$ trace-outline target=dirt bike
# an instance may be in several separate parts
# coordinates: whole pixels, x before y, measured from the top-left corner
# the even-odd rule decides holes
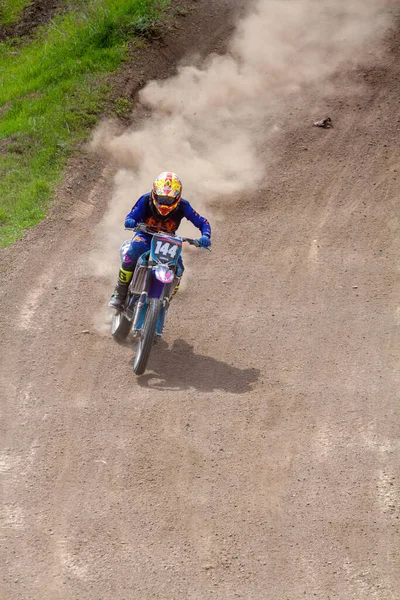
[[[116,311],[112,318],[111,333],[114,339],[120,342],[126,339],[131,330],[138,341],[133,367],[135,374],[140,375],[145,372],[153,344],[162,336],[171,299],[180,282],[182,271],[179,264],[183,243],[186,242],[193,246],[200,247],[198,240],[169,233],[159,232],[149,229],[144,224],[140,224],[132,230],[138,232],[143,232],[152,236],[150,250],[141,255],[137,262],[131,282],[128,289],[127,297],[122,308]],[[132,241],[126,240],[120,248],[120,258],[121,262]]]

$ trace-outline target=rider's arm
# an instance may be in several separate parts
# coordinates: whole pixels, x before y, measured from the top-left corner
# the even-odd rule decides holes
[[[191,205],[187,201],[182,199],[181,201],[183,206],[185,218],[191,222],[201,231],[202,235],[207,237],[211,239],[211,227],[209,221],[204,217],[203,217],[193,209]]]
[[[127,228],[130,224],[126,221],[135,221],[135,223],[139,223],[143,221],[145,216],[146,195],[142,195],[135,204],[132,209],[128,214],[125,219],[125,225]]]

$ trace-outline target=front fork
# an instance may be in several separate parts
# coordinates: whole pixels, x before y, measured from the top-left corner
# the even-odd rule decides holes
[[[142,293],[140,295],[136,305],[135,316],[134,316],[132,328],[134,336],[138,336],[142,330],[149,299],[149,292],[152,274],[152,268],[149,268],[146,274]],[[166,318],[169,306],[169,297],[164,297],[161,301],[161,306],[156,331],[156,335],[159,339],[162,335],[164,330]]]
[[[137,305],[134,319],[132,327],[133,332],[135,336],[138,336],[142,330],[146,313],[148,302],[148,296],[147,292],[143,292],[140,296]],[[158,319],[156,330],[156,336],[161,337],[164,330],[166,318],[168,312],[169,304],[169,299],[165,298],[162,301],[162,303]]]
[[[148,291],[150,287],[152,269],[148,267],[145,277],[143,286],[143,290],[140,295],[136,307],[136,309],[132,327],[134,335],[138,335],[142,329],[148,301]]]
[[[138,334],[142,328],[146,311],[148,294],[147,292],[142,292],[137,303],[136,308],[135,314],[132,327],[134,335]]]
[[[161,338],[164,330],[167,315],[169,306],[169,300],[168,298],[164,298],[162,302],[162,304],[159,316],[157,325],[156,332],[157,337]]]
[[[165,325],[166,319],[171,301],[173,297],[177,292],[180,284],[181,276],[175,278],[172,288],[168,289],[168,293],[164,297],[162,301],[162,305],[158,321],[156,332],[157,337],[161,337],[163,333]]]

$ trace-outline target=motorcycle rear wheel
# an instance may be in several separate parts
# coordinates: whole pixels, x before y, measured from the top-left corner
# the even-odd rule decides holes
[[[124,341],[127,337],[130,331],[132,326],[132,322],[127,319],[121,311],[116,311],[112,318],[111,329],[111,334],[114,339],[119,342]]]
[[[141,375],[145,372],[153,344],[161,306],[159,299],[150,299],[150,301],[146,313],[142,332],[138,344],[133,366],[133,370],[136,375]]]

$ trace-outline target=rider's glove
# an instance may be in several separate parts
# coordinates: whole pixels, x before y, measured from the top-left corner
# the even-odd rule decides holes
[[[205,236],[203,236],[198,240],[200,247],[207,248],[211,245],[211,241],[209,237]]]
[[[136,227],[136,222],[135,220],[131,218],[127,218],[125,221],[125,228],[130,229],[132,229]]]

